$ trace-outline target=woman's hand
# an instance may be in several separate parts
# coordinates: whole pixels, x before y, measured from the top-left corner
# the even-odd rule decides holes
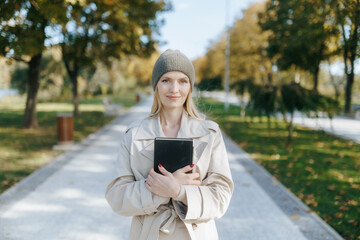
[[[148,190],[153,193],[163,197],[169,197],[173,198],[177,197],[180,191],[181,187],[180,185],[201,185],[199,177],[199,173],[191,173],[187,174],[186,172],[191,171],[194,166],[193,164],[177,170],[173,173],[168,172],[161,164],[158,167],[161,174],[156,173],[153,168],[150,170],[147,181],[145,183]]]
[[[176,198],[179,194],[181,189],[181,185],[177,181],[173,175],[160,165],[159,164],[159,169],[162,174],[164,175],[156,173],[153,168],[151,169],[149,173],[148,178],[145,183],[147,189],[151,192],[157,195],[164,197]]]
[[[199,173],[187,173],[189,174],[185,173],[188,172],[192,170],[194,166],[194,164],[190,164],[192,165],[185,166],[184,168],[179,169],[173,173],[173,175],[177,181],[179,183],[182,185],[197,185],[197,186],[201,185],[200,177]],[[166,170],[162,167],[162,169]],[[159,170],[161,171],[160,167]]]

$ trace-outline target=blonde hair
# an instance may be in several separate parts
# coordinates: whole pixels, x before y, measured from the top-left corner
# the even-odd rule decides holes
[[[191,95],[191,91],[189,91],[189,93],[183,107],[186,113],[191,117],[199,120],[203,120],[204,119],[199,113],[192,99]],[[158,116],[162,109],[163,108],[157,88],[156,86],[155,90],[153,103],[149,117],[153,118],[158,117]]]

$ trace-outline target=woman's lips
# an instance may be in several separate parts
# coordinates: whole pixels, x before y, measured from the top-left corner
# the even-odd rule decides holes
[[[173,100],[178,99],[181,97],[179,96],[167,96],[168,98]]]

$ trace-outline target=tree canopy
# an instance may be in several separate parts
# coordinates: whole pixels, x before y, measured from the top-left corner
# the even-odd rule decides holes
[[[91,0],[93,1],[77,2],[69,5],[67,9],[67,18],[65,22],[61,23],[62,27],[62,40],[60,44],[62,48],[64,62],[72,84],[75,116],[79,113],[78,106],[78,100],[77,79],[80,70],[86,67],[90,68],[94,68],[98,60],[109,65],[110,58],[120,58],[127,55],[149,56],[155,49],[155,45],[156,41],[153,37],[161,24],[156,19],[157,13],[170,9],[170,6],[163,1],[123,0],[104,1],[100,0]]]
[[[60,44],[62,48],[63,58],[67,71],[72,83],[75,107],[74,112],[77,113],[77,76],[83,67],[93,68],[98,60],[109,64],[109,58],[114,57],[119,58],[125,55],[133,55],[149,56],[155,49],[155,45],[158,41],[156,37],[162,22],[158,21],[158,13],[171,9],[171,5],[165,0],[156,1],[148,0],[108,0],[104,1],[98,0],[57,0],[53,1],[47,0],[37,1],[22,0],[8,1],[0,1],[0,54],[9,59],[28,63],[27,101],[24,116],[24,127],[37,127],[36,112],[36,105],[39,86],[39,76],[43,51],[51,45]]]

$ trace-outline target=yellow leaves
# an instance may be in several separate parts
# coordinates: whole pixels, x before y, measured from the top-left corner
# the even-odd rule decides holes
[[[315,199],[314,194],[308,194],[310,195],[305,195],[304,200],[307,205],[311,205],[315,207],[319,206],[318,205],[318,203]]]
[[[3,181],[2,182],[3,187],[7,188],[11,186],[11,185],[10,181],[5,180]]]
[[[339,194],[341,195],[345,195],[346,193],[346,191],[344,190],[340,190]]]
[[[275,186],[279,185],[279,182],[277,181],[272,181],[272,185]]]
[[[82,6],[85,6],[86,4],[86,0],[66,0],[64,1],[71,4],[75,4],[74,5],[78,3]]]
[[[343,158],[345,156],[343,152],[338,152],[338,156],[341,158]]]
[[[103,3],[109,6],[113,6],[115,4],[114,0],[103,0]]]
[[[341,212],[339,212],[335,214],[336,218],[343,218],[343,213]]]
[[[347,221],[349,222],[347,223],[349,223],[354,226],[358,226],[359,224],[360,223],[356,220],[352,219]]]
[[[305,169],[306,170],[309,172],[313,173],[314,171],[314,169],[309,166],[306,166]]]
[[[238,146],[241,148],[245,148],[247,146],[247,142],[241,142],[237,144],[239,145]]]
[[[294,214],[290,216],[291,219],[296,220],[300,219],[300,216],[295,214]]]
[[[347,179],[345,175],[339,170],[331,169],[333,170],[329,170],[329,174],[330,174],[336,178],[336,179],[341,180],[345,180]]]
[[[325,143],[323,142],[316,142],[315,145],[317,148],[323,148],[325,145]]]
[[[332,191],[336,190],[336,186],[332,185],[331,185],[327,187],[327,189]]]
[[[349,208],[345,206],[341,206],[339,209],[339,210],[344,211],[348,211],[349,209]]]
[[[328,222],[333,219],[331,216],[325,216],[323,217],[324,221]]]
[[[347,203],[348,205],[357,206],[358,204],[359,203],[355,200],[348,200]]]
[[[274,160],[279,160],[280,158],[280,154],[274,154],[276,155],[271,155],[271,159]]]

